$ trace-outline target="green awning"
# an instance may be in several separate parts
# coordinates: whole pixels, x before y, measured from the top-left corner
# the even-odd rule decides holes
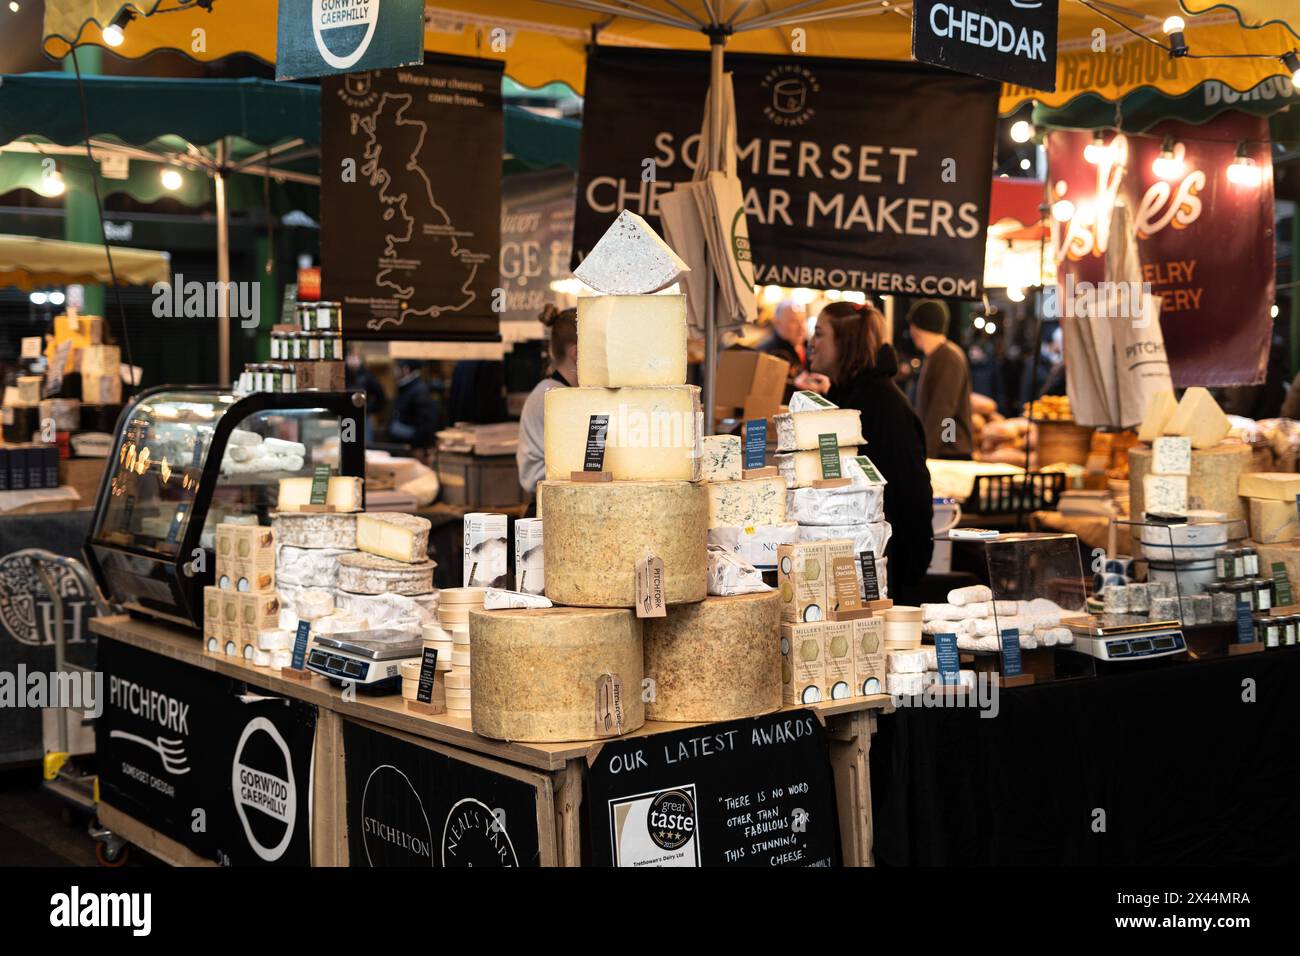
[[[1169,96],[1149,87],[1139,89],[1125,96],[1119,105],[1093,94],[1080,95],[1062,107],[1054,109],[1038,106],[1034,107],[1032,122],[1038,127],[1078,129],[1121,129],[1130,133],[1144,132],[1164,121],[1171,120],[1194,125],[1203,124],[1228,111],[1244,112],[1259,116],[1283,115],[1290,106],[1300,103],[1300,96],[1290,82],[1281,77],[1270,77],[1252,89],[1241,93],[1218,81],[1205,82],[1182,96]]]

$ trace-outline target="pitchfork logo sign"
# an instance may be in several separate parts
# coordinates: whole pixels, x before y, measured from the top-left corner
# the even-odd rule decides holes
[[[277,79],[281,80],[411,65],[423,63],[423,0],[280,0],[277,36]]]
[[[1056,87],[1056,50],[1059,0],[917,0],[913,7],[913,59],[961,72],[1045,91],[1054,91]]]

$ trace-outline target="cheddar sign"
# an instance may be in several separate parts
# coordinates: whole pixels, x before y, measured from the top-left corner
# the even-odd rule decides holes
[[[1056,52],[1059,0],[918,0],[914,5],[912,55],[915,60],[970,74],[1043,91],[1054,91],[1056,87]]]
[[[423,0],[280,0],[278,9],[276,78],[282,80],[412,65],[423,63]]]

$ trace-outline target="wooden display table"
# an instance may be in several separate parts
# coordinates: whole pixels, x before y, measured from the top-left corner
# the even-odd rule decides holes
[[[203,652],[198,634],[164,624],[120,616],[93,620],[91,627],[101,638],[249,685],[249,698],[256,687],[316,707],[314,763],[311,772],[311,859],[314,865],[347,865],[354,860],[348,845],[348,805],[344,761],[344,736],[374,733],[490,773],[535,789],[538,859],[542,865],[582,866],[585,818],[583,803],[596,761],[604,748],[699,727],[718,728],[729,726],[648,722],[633,734],[604,741],[538,744],[492,740],[475,734],[468,719],[410,712],[401,697],[346,693],[318,675],[307,681],[287,679],[277,670]],[[794,723],[811,713],[824,730],[838,822],[840,856],[845,866],[873,865],[869,753],[878,714],[894,708],[890,695],[876,695],[781,710]],[[172,863],[192,863],[200,859],[181,843],[154,832],[148,820],[137,819],[104,801],[101,819],[129,840]],[[785,785],[794,781],[773,778],[771,783]],[[106,683],[115,676],[106,666]]]

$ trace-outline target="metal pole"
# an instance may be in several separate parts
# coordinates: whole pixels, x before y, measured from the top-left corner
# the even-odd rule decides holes
[[[706,312],[704,372],[703,377],[703,397],[708,433],[713,434],[715,429],[717,349],[717,310],[720,293],[716,271],[711,268],[706,250],[706,268],[709,272],[710,282]],[[724,43],[721,35],[711,38],[710,100],[712,107],[710,115],[710,139],[706,170],[718,170],[722,161],[722,119],[720,99],[722,94]]]
[[[227,291],[230,280],[229,259],[229,230],[225,171],[226,149],[224,138],[216,146],[217,169],[214,177],[217,223],[217,269],[220,288]],[[230,328],[228,291],[218,296],[218,382],[223,387],[230,386]]]

